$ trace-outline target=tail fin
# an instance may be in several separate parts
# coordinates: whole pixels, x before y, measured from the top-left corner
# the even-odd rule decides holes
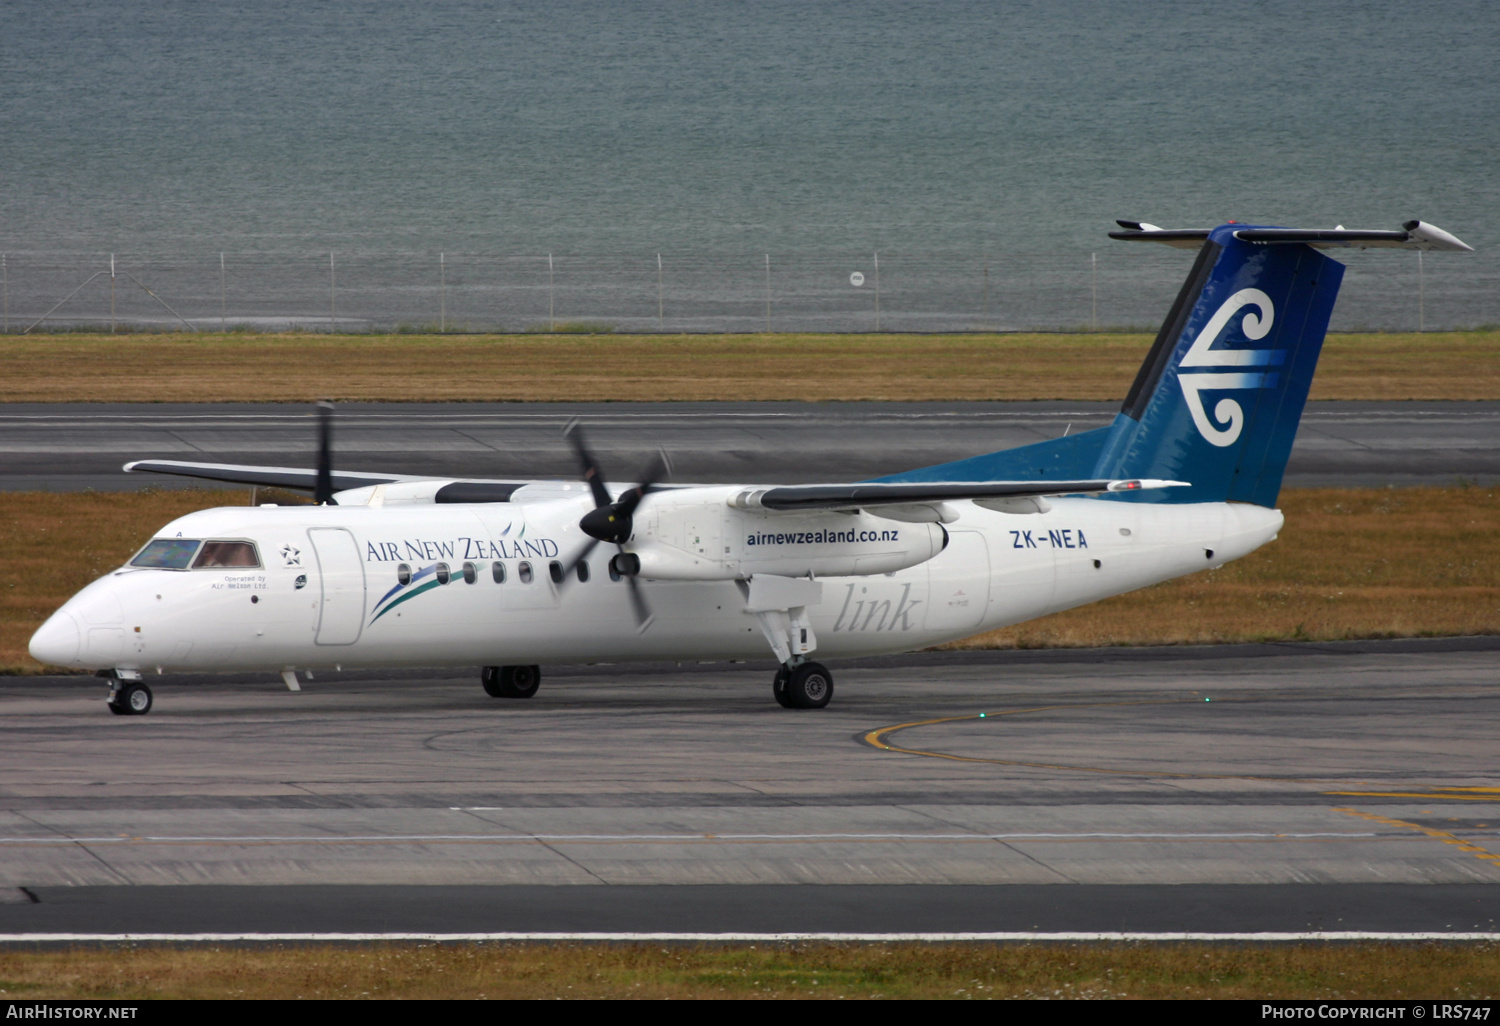
[[[1262,244],[1235,237],[1241,226],[1226,225],[1211,232],[1136,379],[1096,462],[1095,472],[1107,476],[1148,476],[1190,481],[1192,488],[1172,490],[1174,502],[1239,501],[1272,507],[1275,503],[1343,275],[1344,266],[1302,243]]]
[[[1323,248],[1376,247],[1459,250],[1470,248],[1441,229],[1413,221],[1402,232],[1269,228],[1227,224],[1211,230],[1166,230],[1134,222],[1120,222],[1126,231],[1111,233],[1113,238],[1202,247],[1112,427],[899,475],[886,480],[1030,479],[1075,474],[1085,478],[1157,478],[1191,482],[1191,487],[1124,493],[1108,498],[1126,501],[1189,502],[1239,501],[1270,507],[1275,504],[1344,271],[1343,265],[1316,251]]]

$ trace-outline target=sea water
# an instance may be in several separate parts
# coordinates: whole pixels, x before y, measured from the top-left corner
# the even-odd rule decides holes
[[[702,330],[1148,326],[1160,319],[1192,254],[1107,240],[1117,216],[1193,228],[1234,220],[1285,225],[1390,228],[1416,217],[1452,230],[1480,252],[1425,256],[1404,252],[1352,253],[1335,326],[1402,329],[1500,323],[1500,5],[1470,0],[1339,3],[890,2],[559,0],[548,2],[6,1],[0,4],[0,226],[7,324],[15,331],[101,270],[56,316],[147,320],[275,325],[288,319],[345,326],[544,327],[587,320],[614,327]]]

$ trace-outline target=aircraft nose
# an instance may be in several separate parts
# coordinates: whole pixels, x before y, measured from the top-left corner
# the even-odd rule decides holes
[[[79,653],[81,637],[79,625],[72,615],[63,611],[57,611],[34,633],[29,644],[30,655],[41,663],[58,666],[67,666],[75,661]]]

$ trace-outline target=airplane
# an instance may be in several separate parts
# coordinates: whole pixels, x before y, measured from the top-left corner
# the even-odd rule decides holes
[[[298,670],[478,665],[483,691],[496,698],[527,699],[538,692],[542,665],[655,660],[746,660],[774,653],[773,698],[786,709],[824,708],[833,694],[833,675],[820,660],[913,651],[1067,609],[1239,559],[1276,538],[1284,523],[1276,499],[1345,268],[1321,250],[1363,247],[1471,252],[1457,237],[1416,220],[1397,231],[1283,228],[1227,223],[1212,229],[1169,229],[1123,220],[1111,238],[1197,249],[1197,256],[1114,421],[1098,429],[861,482],[788,485],[671,484],[660,459],[629,485],[610,485],[577,424],[568,433],[583,480],[502,481],[334,471],[329,406],[321,405],[318,458],[313,469],[146,460],[123,469],[312,492],[314,505],[216,507],[165,524],[127,563],[83,588],[36,630],[28,649],[43,664],[98,672],[115,715],[145,715],[154,701],[143,674],[188,671],[270,671],[299,691]]]

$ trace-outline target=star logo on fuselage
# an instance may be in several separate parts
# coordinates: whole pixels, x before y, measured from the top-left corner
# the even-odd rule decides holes
[[[299,549],[288,544],[280,550],[285,562],[288,567],[301,565]]]

